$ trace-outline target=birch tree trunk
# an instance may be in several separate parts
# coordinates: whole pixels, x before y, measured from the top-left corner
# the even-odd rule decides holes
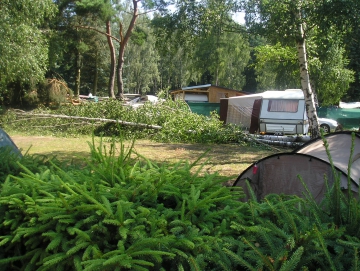
[[[309,122],[309,131],[311,138],[317,138],[320,134],[319,124],[316,109],[314,95],[312,91],[310,81],[308,69],[308,65],[306,51],[305,38],[303,25],[301,22],[299,25],[300,37],[297,42],[297,47],[299,63],[300,68],[301,86],[302,90],[304,94],[306,110]]]

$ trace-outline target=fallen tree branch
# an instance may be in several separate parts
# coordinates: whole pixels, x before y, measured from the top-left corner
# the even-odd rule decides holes
[[[104,122],[117,123],[117,124],[133,126],[159,130],[162,129],[162,126],[155,125],[151,125],[140,123],[129,122],[120,120],[109,119],[101,118],[92,118],[86,117],[72,116],[62,115],[44,114],[40,114],[21,112],[16,112],[16,114],[21,115],[33,116],[42,117],[58,118],[69,119],[81,120],[94,121]]]
[[[43,126],[30,126],[33,128],[50,128],[59,127],[73,125],[95,125],[87,122],[82,121],[84,122],[70,123],[60,124],[56,125],[46,126],[47,125]],[[97,124],[100,125],[100,124],[101,123]],[[96,126],[96,123],[95,124]]]

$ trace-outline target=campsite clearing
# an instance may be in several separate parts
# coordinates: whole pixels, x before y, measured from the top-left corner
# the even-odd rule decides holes
[[[207,152],[198,164],[201,165],[206,162],[204,170],[210,173],[218,172],[221,175],[234,179],[244,170],[254,162],[271,154],[287,151],[291,151],[291,149],[285,149],[281,147],[276,147],[242,146],[238,144],[192,144],[170,143],[158,143],[147,140],[137,140],[135,143],[135,151],[146,158],[158,163],[175,163],[181,161],[185,161],[194,162],[206,152]],[[63,138],[47,136],[30,136],[9,134],[12,139],[19,149],[21,149],[23,154],[28,151],[31,155],[44,155],[51,157],[56,156],[59,160],[81,162],[84,158],[88,158],[90,153],[89,142],[93,141],[91,137],[69,138]],[[100,138],[95,138],[96,145],[100,144]],[[130,141],[126,141],[124,145],[129,146]]]

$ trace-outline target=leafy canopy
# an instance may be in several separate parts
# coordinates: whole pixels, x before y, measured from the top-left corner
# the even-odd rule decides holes
[[[17,1],[5,0],[0,2],[0,32],[2,37],[0,41],[0,84],[0,88],[4,88],[7,83],[18,81],[22,83],[30,83],[42,79],[47,68],[47,43],[45,34],[48,32],[44,23],[47,18],[51,17],[55,14],[56,10],[54,3],[50,0],[21,0]]]

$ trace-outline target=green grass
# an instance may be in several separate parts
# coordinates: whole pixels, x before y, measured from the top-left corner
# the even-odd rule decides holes
[[[268,149],[250,146],[248,147],[237,144],[194,144],[172,143],[159,143],[146,140],[137,140],[135,143],[135,151],[149,159],[158,162],[175,163],[179,161],[196,161],[203,153],[208,152],[203,159],[203,163],[207,160],[204,170],[210,173],[217,172],[221,175],[233,178],[239,174],[254,162],[271,154],[290,150],[276,148]],[[90,156],[90,150],[88,142],[92,141],[91,136],[86,136],[74,138],[66,138],[46,136],[32,136],[13,134],[9,133],[14,142],[23,153],[28,152],[32,154],[44,155],[49,157],[56,156],[58,160],[81,162],[83,158]],[[95,138],[96,143],[100,141],[100,138]],[[125,144],[130,144],[130,141],[126,141]]]

